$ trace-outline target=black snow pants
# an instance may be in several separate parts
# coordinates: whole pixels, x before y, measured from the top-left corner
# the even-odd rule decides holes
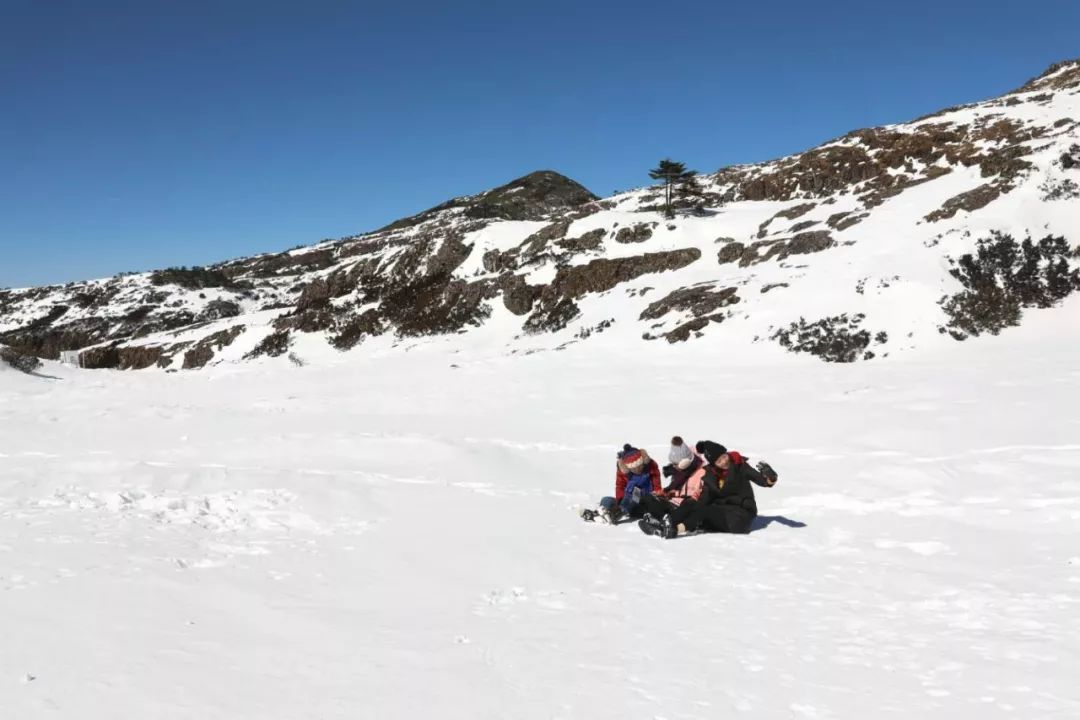
[[[741,506],[718,503],[705,504],[688,499],[671,513],[670,520],[672,524],[683,524],[689,533],[700,529],[709,532],[744,534],[749,533],[755,515]]]
[[[663,498],[650,494],[642,496],[640,504],[644,512],[649,514],[654,518],[658,520],[672,512],[676,507],[673,503]]]

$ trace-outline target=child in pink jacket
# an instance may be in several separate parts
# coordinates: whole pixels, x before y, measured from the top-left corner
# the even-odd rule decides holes
[[[669,464],[663,468],[663,474],[671,479],[668,485],[659,493],[642,498],[642,505],[647,517],[646,521],[658,522],[687,499],[697,500],[701,494],[706,470],[704,461],[678,436],[674,436],[669,454]]]

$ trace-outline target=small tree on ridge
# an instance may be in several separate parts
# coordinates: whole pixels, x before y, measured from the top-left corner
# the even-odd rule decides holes
[[[696,171],[686,169],[686,164],[668,159],[662,159],[657,167],[649,171],[650,178],[656,180],[663,180],[665,185],[665,216],[669,218],[675,217],[672,207],[672,193],[675,186],[690,182],[697,183],[693,179],[696,175]]]

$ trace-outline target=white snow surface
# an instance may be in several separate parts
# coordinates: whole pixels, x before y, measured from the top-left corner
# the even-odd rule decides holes
[[[49,362],[36,377],[0,369],[0,719],[590,718],[1074,718],[1080,716],[1080,420],[1074,297],[1058,312],[1032,313],[1024,326],[995,337],[857,365],[829,365],[759,346],[736,358],[690,345],[598,354],[592,344],[516,358],[426,344],[407,352],[331,354],[302,368],[274,361],[218,365],[200,373],[82,372]],[[703,535],[668,541],[645,537],[633,523],[614,527],[582,523],[574,510],[612,492],[614,451],[629,441],[664,459],[671,434],[717,440],[778,468],[778,486],[756,490],[761,517],[748,536]]]

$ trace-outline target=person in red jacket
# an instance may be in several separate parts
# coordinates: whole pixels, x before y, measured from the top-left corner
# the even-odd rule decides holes
[[[645,451],[626,444],[617,456],[615,486],[615,495],[601,498],[599,511],[586,510],[582,512],[582,518],[591,521],[599,517],[612,524],[616,523],[624,516],[639,518],[645,513],[640,498],[661,491],[661,473],[658,464]]]

